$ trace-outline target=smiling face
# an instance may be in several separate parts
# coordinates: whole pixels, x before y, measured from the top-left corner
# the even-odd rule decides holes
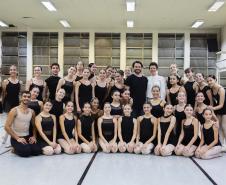
[[[106,103],[105,102],[104,107],[103,109],[105,114],[110,114],[111,110],[111,106],[110,103]]]
[[[207,109],[205,109],[203,113],[203,117],[204,117],[206,121],[211,121],[213,115],[211,110]]]
[[[30,90],[31,95],[31,99],[36,99],[38,97],[39,93],[40,92],[38,87],[33,87],[35,88],[32,88],[31,92]]]
[[[90,67],[91,72],[95,74],[97,70],[97,68],[96,64],[93,64],[91,68]]]
[[[65,90],[61,88],[62,89],[59,89],[56,93],[56,97],[60,100],[62,100],[64,98],[65,94]]]
[[[119,102],[120,98],[120,92],[116,91],[112,94],[112,97],[113,101]]]
[[[85,103],[83,108],[83,112],[88,115],[89,114],[91,113],[91,105],[89,103]]]
[[[132,111],[132,109],[130,105],[128,104],[126,104],[123,109],[124,115],[126,116],[130,116]]]
[[[142,72],[142,68],[141,64],[137,63],[135,63],[133,69],[135,74],[137,74],[137,75],[141,73]]]
[[[157,71],[157,69],[155,65],[151,65],[149,69],[149,70],[151,74],[152,75],[156,75]]]
[[[173,112],[173,106],[170,104],[169,104],[165,106],[164,111],[166,115],[171,115]]]
[[[42,71],[41,67],[38,66],[34,68],[34,76],[37,77],[41,76],[42,72]]]
[[[106,71],[102,69],[103,70],[100,70],[99,74],[99,78],[102,80],[106,78]]]
[[[122,94],[122,98],[126,100],[130,99],[130,91],[129,90],[125,90]]]
[[[98,109],[99,105],[99,101],[96,97],[95,100],[94,98],[92,102],[91,100],[91,106],[96,109]]]
[[[185,73],[185,74],[188,79],[191,79],[189,78],[193,77],[194,73],[193,75],[193,72],[190,70]]]
[[[9,70],[10,76],[15,77],[17,76],[17,67],[13,65],[11,66],[10,66]]]
[[[120,76],[122,75],[117,72],[115,75],[115,79],[117,82],[121,82],[123,78],[123,76]]]
[[[193,114],[193,108],[190,106],[186,106],[184,111],[186,115],[186,117],[191,117]]]
[[[216,80],[213,78],[212,77],[208,77],[207,80],[208,85],[211,89],[216,83]]]
[[[74,109],[74,105],[73,102],[69,101],[66,105],[65,109],[67,113],[72,113]]]
[[[112,74],[112,70],[113,71],[112,67],[110,67],[106,69],[106,74],[109,78]]]
[[[68,75],[71,76],[75,75],[75,69],[72,65],[68,70]]]
[[[21,96],[21,103],[25,105],[29,105],[28,104],[30,101],[31,96],[30,93],[23,93]]]
[[[157,86],[153,86],[152,89],[152,94],[153,98],[160,98],[160,88]]]
[[[43,111],[47,113],[49,113],[49,112],[52,108],[52,103],[47,101],[44,105],[43,107]]]
[[[179,92],[177,98],[179,102],[184,103],[185,103],[186,99],[186,96],[184,92]]]
[[[146,103],[143,105],[143,110],[145,114],[149,114],[151,112],[151,108],[152,108],[150,104]]]
[[[205,99],[205,98],[202,92],[199,92],[196,96],[196,102],[199,103],[203,103]]]
[[[83,71],[83,77],[84,79],[88,79],[90,75],[90,70],[87,68],[86,67]]]
[[[202,74],[201,73],[197,73],[196,76],[196,80],[199,84],[200,83],[204,81],[204,78]]]

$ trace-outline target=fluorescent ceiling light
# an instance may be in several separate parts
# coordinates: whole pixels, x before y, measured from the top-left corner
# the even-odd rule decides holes
[[[56,9],[53,4],[49,1],[42,1],[41,3],[50,11],[56,11]]]
[[[214,4],[207,10],[210,12],[214,12],[218,10],[224,5],[225,1],[223,0],[216,0]]]
[[[135,1],[128,1],[126,2],[127,10],[128,12],[133,11],[135,11]]]
[[[0,21],[0,26],[3,27],[8,27],[8,25],[2,21]]]
[[[69,23],[65,20],[60,20],[60,22],[63,26],[67,28],[71,27]]]
[[[197,28],[201,26],[204,22],[203,20],[198,20],[195,22],[194,23],[192,26],[192,28]]]
[[[132,20],[128,21],[127,22],[127,27],[129,28],[133,28],[134,26],[134,21],[130,21]]]

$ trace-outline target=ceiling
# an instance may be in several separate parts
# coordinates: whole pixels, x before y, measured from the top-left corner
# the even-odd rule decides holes
[[[71,25],[73,29],[120,29],[118,30],[126,29],[126,20],[134,20],[135,28],[144,29],[189,29],[192,23],[197,19],[203,19],[205,22],[201,28],[208,29],[221,27],[226,24],[226,4],[218,11],[213,13],[206,11],[215,0],[136,0],[136,12],[126,12],[126,0],[52,0],[57,10],[56,12],[50,12],[41,4],[41,0],[0,0],[0,20],[2,20],[8,24],[13,24],[18,28],[50,29],[57,29],[62,28],[59,22],[60,19],[66,19]],[[25,19],[22,17],[33,17],[29,19]]]

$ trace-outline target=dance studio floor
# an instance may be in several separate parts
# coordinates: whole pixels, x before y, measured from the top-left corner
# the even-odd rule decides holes
[[[105,154],[101,152],[94,154],[60,155],[48,157],[46,156],[42,156],[27,158],[21,158],[11,153],[9,148],[5,148],[5,146],[0,146],[0,185],[73,185],[77,184],[90,185],[166,185],[191,185],[206,185],[213,184],[226,185],[226,177],[225,173],[226,169],[226,156],[224,153],[223,157],[211,160],[198,160],[193,158],[175,157],[177,156],[167,157],[158,157],[153,155],[141,156],[143,155],[123,154]],[[0,115],[0,136],[4,135],[3,124],[5,116]]]

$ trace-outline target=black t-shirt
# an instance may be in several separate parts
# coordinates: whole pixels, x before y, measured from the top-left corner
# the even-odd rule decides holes
[[[145,76],[139,77],[135,76],[137,75],[132,74],[126,79],[125,84],[126,85],[130,87],[130,90],[131,96],[133,99],[133,109],[140,110],[142,110],[143,104],[145,103],[146,97],[147,84],[148,82],[147,78]]]
[[[49,90],[49,98],[50,100],[54,100],[55,99],[55,95],[57,86],[60,79],[60,77],[58,76],[51,76],[45,80],[46,83]]]

